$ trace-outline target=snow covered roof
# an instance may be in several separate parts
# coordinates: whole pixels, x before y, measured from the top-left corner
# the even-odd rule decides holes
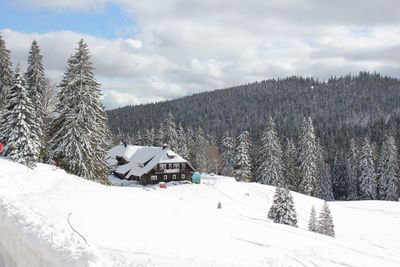
[[[173,151],[169,149],[163,149],[162,147],[158,147],[123,145],[118,145],[108,151],[107,157],[107,161],[112,167],[118,164],[116,158],[117,156],[122,157],[129,162],[116,168],[115,172],[123,175],[127,174],[126,177],[130,177],[131,175],[139,177],[147,173],[153,169],[158,163],[188,163],[188,161],[184,159]]]

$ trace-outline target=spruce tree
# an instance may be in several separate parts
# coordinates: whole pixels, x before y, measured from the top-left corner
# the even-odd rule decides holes
[[[299,165],[297,155],[297,149],[295,144],[292,139],[288,139],[286,143],[285,151],[283,160],[285,165],[284,171],[285,175],[286,183],[287,184],[289,189],[293,191],[300,192],[299,168],[298,167]]]
[[[378,181],[379,181],[378,185],[379,199],[384,200],[395,201],[399,201],[398,190],[398,185],[399,181],[398,174],[399,169],[398,162],[398,154],[396,145],[394,140],[392,136],[386,136],[385,140],[382,145],[380,160],[379,169]]]
[[[43,150],[44,134],[43,134],[45,115],[45,98],[46,82],[42,60],[42,56],[40,53],[40,49],[38,44],[36,40],[32,42],[31,49],[29,53],[28,62],[28,67],[25,76],[26,81],[27,85],[28,93],[30,99],[33,107],[33,112],[31,129],[32,133],[32,139],[37,147],[35,150],[39,153],[35,157],[39,159],[39,154]]]
[[[145,135],[143,138],[143,145],[148,146],[152,146],[154,142],[154,130],[152,127],[149,131],[149,129],[146,130]]]
[[[195,155],[195,143],[194,132],[192,128],[188,128],[186,131],[186,138],[188,150],[188,160],[192,163],[192,167],[193,166],[196,168],[194,161]]]
[[[262,135],[261,142],[260,155],[258,161],[259,166],[256,172],[257,174],[257,182],[270,185],[277,186],[286,186],[283,175],[283,168],[282,151],[279,138],[276,129],[275,124],[272,118],[273,117],[269,117],[266,127]]]
[[[274,196],[272,205],[268,213],[268,218],[272,220],[275,224],[276,223],[284,224],[292,226],[297,227],[297,218],[293,198],[289,190],[283,188],[277,187]]]
[[[205,135],[202,129],[199,127],[197,130],[193,131],[194,130],[189,130],[188,132],[189,156],[190,161],[198,171],[204,172],[208,172],[207,165],[207,154],[206,149],[208,146],[207,139],[206,141]]]
[[[309,219],[308,224],[308,230],[313,232],[317,232],[317,228],[318,226],[317,222],[316,213],[314,206],[312,206]]]
[[[166,144],[172,150],[176,150],[178,142],[178,136],[176,126],[174,119],[174,116],[169,112],[163,122],[163,144]]]
[[[145,141],[143,136],[142,135],[141,131],[139,130],[133,138],[134,141],[133,142],[134,145],[143,146],[145,145]]]
[[[333,219],[331,212],[327,203],[328,202],[325,202],[319,215],[318,223],[317,227],[317,231],[318,233],[333,237],[335,236],[334,226]]]
[[[236,160],[235,158],[236,165],[235,172],[236,176],[235,176],[238,181],[251,182],[253,181],[251,151],[252,147],[251,143],[249,139],[249,133],[248,131],[244,131],[237,137]]]
[[[347,196],[349,200],[354,200],[358,199],[359,191],[359,179],[358,181],[359,173],[358,169],[359,167],[358,150],[354,139],[351,139],[350,142],[349,152],[348,153],[346,163],[346,168],[348,180],[348,191]]]
[[[179,155],[185,159],[188,159],[189,157],[189,153],[186,134],[183,127],[181,123],[179,123],[177,133],[177,146],[176,151]]]
[[[334,199],[333,195],[332,180],[331,175],[330,168],[327,162],[326,163],[324,152],[319,140],[317,140],[316,159],[316,163],[317,185],[317,192],[316,196],[319,198],[329,201],[333,200]]]
[[[107,118],[103,108],[100,102],[100,85],[96,80],[94,76],[94,68],[90,60],[89,50],[87,44],[81,39],[75,53],[68,61],[68,66],[63,78],[59,86],[60,90],[58,95],[59,101],[57,105],[57,111],[60,115],[53,121],[53,127],[52,138],[50,141],[50,155],[52,159],[56,161],[67,171],[90,180],[96,181],[104,184],[108,184],[107,176],[108,174],[108,168],[105,159],[107,145],[106,142],[108,134],[107,122]]]
[[[334,198],[339,200],[343,200],[347,199],[348,185],[348,180],[347,175],[346,164],[343,153],[342,151],[337,151],[334,157],[332,169],[331,173],[332,175],[333,186]]]
[[[360,172],[359,176],[360,192],[360,199],[368,200],[372,200],[377,199],[377,183],[371,145],[369,140],[366,136],[363,146],[362,146],[359,160],[359,168]]]
[[[155,135],[154,139],[155,145],[156,146],[163,146],[165,144],[164,141],[164,127],[163,122],[160,122],[159,127],[156,132]]]
[[[12,65],[11,62],[10,55],[10,51],[6,49],[6,44],[1,34],[0,35],[0,116],[4,109],[5,109],[7,104],[6,101],[8,94],[8,92],[13,83]]]
[[[317,187],[316,170],[316,142],[313,124],[312,123],[311,118],[307,119],[309,120],[304,119],[300,129],[299,143],[298,145],[299,151],[300,173],[301,177],[300,188],[300,192],[307,195],[315,196]]]
[[[15,73],[15,77],[11,88],[8,93],[7,100],[7,106],[4,113],[3,113],[1,125],[1,141],[7,144],[7,148],[5,152],[5,155],[15,161],[24,164],[35,165],[37,152],[37,147],[34,141],[34,133],[31,132],[32,126],[32,122],[33,108],[28,95],[23,77],[20,72],[18,65]]]
[[[235,139],[230,136],[226,134],[222,141],[221,148],[221,153],[223,164],[222,174],[228,176],[233,176],[234,174],[235,160]]]

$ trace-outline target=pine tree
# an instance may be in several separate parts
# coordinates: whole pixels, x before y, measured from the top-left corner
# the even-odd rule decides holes
[[[152,146],[154,142],[154,130],[153,128],[149,129],[151,130],[147,129],[143,138],[143,142],[142,142],[144,146]]]
[[[316,156],[317,156],[316,161],[317,186],[317,192],[316,196],[319,198],[329,201],[334,199],[333,194],[332,181],[330,169],[328,164],[325,160],[324,151],[318,139],[317,143]]]
[[[283,188],[277,187],[274,196],[273,202],[271,207],[268,213],[268,218],[272,220],[275,224],[276,223],[284,224],[297,227],[297,218],[293,198],[289,190]]]
[[[228,135],[225,135],[225,136],[222,141],[221,148],[221,154],[223,162],[223,167],[222,174],[228,176],[233,176],[234,174],[235,160],[235,139]]]
[[[285,182],[288,186],[289,189],[293,191],[300,192],[299,168],[298,167],[299,165],[297,157],[297,151],[294,141],[288,138],[285,149],[284,158],[283,160],[285,164],[284,172],[285,174],[286,182]]]
[[[314,206],[312,206],[309,219],[308,224],[308,230],[313,232],[317,232],[317,228],[318,224],[317,223],[316,212]]]
[[[395,201],[399,201],[398,190],[398,186],[399,180],[398,173],[399,169],[398,162],[398,153],[396,145],[394,140],[392,136],[386,136],[385,140],[382,145],[380,160],[379,169],[379,183],[378,185],[379,199],[384,200]]]
[[[7,106],[3,115],[1,125],[1,140],[8,145],[5,154],[5,155],[15,161],[24,164],[35,165],[37,152],[37,148],[32,137],[36,137],[31,133],[32,123],[32,110],[33,108],[28,95],[23,77],[20,72],[18,65],[15,73],[15,77],[7,98]]]
[[[178,136],[175,122],[174,121],[174,117],[172,113],[168,113],[166,118],[164,119],[163,124],[163,143],[167,145],[172,151],[176,150],[178,142]]]
[[[194,161],[193,161],[195,157],[195,151],[194,146],[195,148],[194,132],[192,128],[188,128],[186,131],[186,138],[188,150],[188,160],[192,163],[192,167],[193,166],[196,168]]]
[[[203,131],[200,127],[195,131],[194,131],[190,129],[189,128],[188,133],[189,157],[190,161],[198,171],[205,172],[207,172],[207,154],[206,149],[208,146],[208,144]]]
[[[100,102],[100,86],[95,79],[94,74],[94,68],[90,60],[89,49],[84,41],[80,40],[75,53],[68,61],[68,66],[60,85],[60,91],[58,95],[59,101],[57,105],[57,111],[59,115],[53,123],[52,139],[50,141],[50,157],[58,162],[65,169],[69,172],[93,181],[108,184],[107,176],[108,174],[108,168],[105,159],[107,143],[106,142],[108,134],[107,119],[103,108]]]
[[[339,200],[343,200],[347,199],[348,185],[348,180],[347,175],[346,164],[343,153],[342,151],[337,151],[334,157],[332,169],[331,173],[332,175],[333,186],[334,198]]]
[[[145,145],[145,141],[143,136],[142,135],[141,131],[140,130],[138,131],[137,132],[135,136],[133,136],[133,144],[138,146],[142,146]]]
[[[358,163],[359,162],[358,155],[358,150],[354,139],[350,139],[350,145],[348,154],[346,162],[346,168],[348,180],[348,191],[347,195],[349,200],[354,200],[358,199],[359,191],[359,183],[358,176],[359,178]]]
[[[33,116],[31,116],[32,122],[31,128],[32,134],[32,139],[37,147],[35,150],[39,153],[34,158],[39,158],[39,154],[43,150],[44,134],[43,134],[45,115],[45,102],[44,104],[45,99],[46,81],[44,73],[44,69],[42,61],[42,56],[40,53],[40,49],[37,41],[33,41],[32,44],[28,59],[28,66],[27,71],[25,75],[29,97],[32,103],[33,109]]]
[[[237,138],[236,158],[235,163],[236,161],[236,169],[235,167],[236,178],[238,181],[253,182],[252,167],[251,152],[252,146],[249,139],[249,132],[247,131],[243,131]]]
[[[299,144],[299,150],[300,172],[301,176],[300,189],[303,194],[314,196],[316,195],[317,184],[316,173],[316,143],[314,131],[314,128],[312,124],[311,118],[307,119],[309,120],[304,119],[300,129]]]
[[[319,215],[318,223],[317,227],[317,231],[318,233],[333,237],[335,236],[333,219],[328,205],[327,202],[325,202]]]
[[[163,146],[164,144],[164,127],[163,122],[160,122],[159,128],[157,130],[155,134],[154,140],[155,146]]]
[[[13,80],[12,67],[10,56],[10,51],[6,49],[6,44],[2,37],[1,33],[0,35],[0,116],[2,112],[3,112],[7,105],[6,100],[10,88],[13,84]]]
[[[368,200],[372,200],[377,199],[377,184],[376,175],[375,171],[373,158],[372,154],[372,150],[369,139],[366,137],[363,145],[361,149],[359,167],[360,172],[359,176],[360,192],[360,199]]]
[[[273,119],[269,117],[266,127],[262,135],[261,142],[260,155],[258,161],[259,166],[257,170],[257,182],[270,185],[277,186],[286,186],[283,175],[283,168],[282,151],[279,139]]]
[[[179,155],[185,159],[188,159],[189,157],[188,144],[186,134],[183,127],[181,123],[179,123],[177,133],[177,146],[176,151]]]

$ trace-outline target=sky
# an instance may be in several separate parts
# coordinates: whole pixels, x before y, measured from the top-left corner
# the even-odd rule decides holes
[[[400,3],[396,0],[249,0],[59,0],[0,0],[0,33],[11,53],[13,64],[19,63],[25,68],[31,42],[36,39],[41,47],[47,77],[57,84],[65,71],[67,59],[73,54],[79,40],[83,37],[88,44],[96,71],[96,77],[102,85],[103,103],[107,109],[172,99],[203,91],[229,87],[266,79],[293,76],[311,76],[322,80],[330,77],[357,73],[364,70],[400,78]]]

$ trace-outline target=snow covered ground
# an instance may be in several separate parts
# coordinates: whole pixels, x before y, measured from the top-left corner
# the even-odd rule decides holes
[[[107,187],[81,179],[49,165],[39,165],[35,171],[0,158],[0,266],[5,266],[7,261],[10,266],[172,266],[325,266],[400,266],[400,204],[392,202],[368,201],[330,203],[336,228],[336,239],[305,231],[311,206],[315,205],[318,213],[323,201],[293,192],[298,217],[299,229],[270,222],[265,219],[273,197],[274,187],[251,183],[237,183],[234,179],[215,176],[203,177],[203,184],[193,184],[167,185],[167,190],[151,186]],[[67,219],[69,212],[71,225],[87,240],[87,244],[69,225]],[[222,203],[222,209],[217,209],[218,200]]]

